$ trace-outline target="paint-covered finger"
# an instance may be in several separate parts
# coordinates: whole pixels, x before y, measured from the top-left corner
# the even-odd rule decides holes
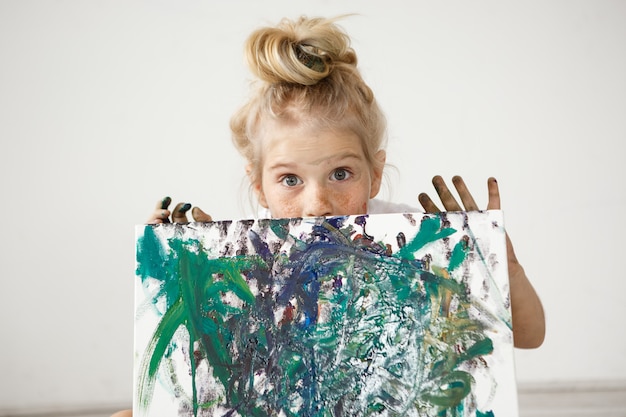
[[[462,211],[462,209],[445,183],[445,182],[441,176],[435,176],[432,181],[433,185],[441,200],[445,210],[450,211]]]
[[[479,210],[478,206],[463,180],[461,176],[454,176],[452,179],[453,184],[458,193],[459,196],[466,211],[472,211]]]
[[[425,212],[430,213],[439,213],[440,211],[439,209],[429,196],[425,193],[421,193],[418,195],[418,199],[423,208],[424,208]]]
[[[156,208],[163,210],[167,209],[170,205],[172,203],[172,199],[169,197],[164,197],[157,203],[157,207]]]
[[[212,221],[212,217],[204,212],[198,207],[194,207],[192,210],[192,215],[193,219],[197,222],[210,222]]]
[[[171,203],[171,197],[167,196],[158,202],[157,209],[157,213],[160,215],[157,217],[161,220],[160,223],[168,223],[170,222],[169,217],[170,213],[168,209],[168,208]]]
[[[169,217],[171,212],[167,209],[171,201],[170,197],[165,197],[157,202],[155,209],[152,213],[148,219],[146,223],[149,224],[155,224],[168,223],[170,222]]]
[[[168,196],[167,196],[157,202],[157,209],[168,209],[168,208],[171,203],[171,198]]]
[[[187,213],[191,208],[191,204],[187,203],[178,203],[172,213],[172,221],[175,223],[187,223],[189,222],[187,218]]]
[[[489,195],[487,210],[498,210],[501,208],[501,204],[498,184],[496,179],[491,176],[488,180],[488,197]]]

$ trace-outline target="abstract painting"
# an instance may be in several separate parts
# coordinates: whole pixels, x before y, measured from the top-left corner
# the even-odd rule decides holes
[[[295,219],[260,219],[181,224],[143,225],[136,228],[136,283],[134,416],[473,416],[517,416],[517,405],[505,236],[501,210],[467,212],[392,214]]]

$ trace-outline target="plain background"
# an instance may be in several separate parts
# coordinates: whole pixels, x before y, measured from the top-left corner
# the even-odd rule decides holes
[[[626,1],[589,0],[504,2],[496,1],[256,1],[0,0],[0,219],[0,412],[100,405],[130,406],[132,396],[134,241],[134,225],[144,222],[158,200],[166,195],[196,204],[218,219],[245,217],[251,213],[242,160],[231,145],[227,121],[245,98],[250,77],[243,62],[242,45],[248,33],[260,25],[276,23],[282,16],[356,14],[341,22],[352,38],[364,76],[374,90],[389,120],[388,161],[398,169],[389,171],[389,188],[382,197],[417,205],[417,193],[432,190],[431,176],[463,174],[481,207],[486,205],[486,179],[494,175],[499,181],[507,227],[521,261],[545,304],[548,333],[541,349],[515,352],[519,383],[625,381],[626,365],[624,244],[626,196],[623,142],[626,138]]]

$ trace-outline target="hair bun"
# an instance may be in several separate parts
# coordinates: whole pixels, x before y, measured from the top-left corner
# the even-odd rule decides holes
[[[302,17],[295,21],[283,18],[276,27],[268,27],[259,29],[252,33],[246,43],[246,54],[251,71],[260,79],[270,84],[285,83],[293,83],[305,85],[313,85],[325,78],[334,70],[343,65],[356,66],[356,55],[351,47],[349,38],[345,32],[334,23],[336,19],[312,18]]]
[[[300,44],[295,44],[294,48],[298,61],[304,65],[308,68],[320,73],[324,73],[328,69],[327,59],[327,55],[322,51],[310,45]]]

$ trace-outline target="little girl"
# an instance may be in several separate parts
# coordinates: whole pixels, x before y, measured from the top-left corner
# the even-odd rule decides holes
[[[377,200],[386,159],[385,146],[386,121],[371,90],[363,80],[357,68],[357,58],[347,35],[330,19],[304,17],[294,21],[285,19],[275,27],[262,28],[252,33],[246,42],[245,49],[250,68],[258,80],[250,100],[232,117],[231,124],[234,144],[247,162],[246,171],[252,188],[262,209],[258,217],[300,217],[409,212],[420,211],[413,207]],[[514,341],[516,347],[533,348],[542,345],[545,331],[545,322],[541,303],[517,259],[507,235],[507,242]],[[452,181],[462,203],[456,201],[443,179],[437,175],[432,181],[446,211],[479,210],[461,177],[454,177]],[[186,222],[191,205],[180,203],[171,211],[167,210],[171,200],[167,198],[159,202],[147,223]],[[500,209],[499,189],[495,178],[488,179],[488,209]],[[441,211],[426,193],[421,193],[418,200],[425,211],[435,213]],[[211,217],[195,206],[191,211],[194,221],[211,221]]]
[[[386,122],[371,90],[363,80],[357,68],[357,58],[346,33],[331,19],[303,17],[295,21],[284,19],[275,27],[261,28],[251,34],[245,45],[245,52],[251,70],[258,80],[250,100],[232,117],[231,124],[234,144],[247,162],[246,171],[254,192],[262,209],[258,217],[303,217],[420,211],[415,208],[374,199],[379,191],[386,158],[385,143]],[[542,344],[545,331],[545,322],[541,303],[517,259],[507,237],[514,339],[515,347],[532,348]],[[479,210],[461,177],[453,177],[452,182],[462,202],[457,202],[441,177],[436,175],[432,181],[446,211]],[[171,213],[167,208],[171,200],[167,198],[160,202],[147,223],[172,222],[187,222],[187,212],[192,205],[179,203]],[[499,189],[495,178],[488,179],[488,209],[500,209]],[[418,200],[426,212],[441,211],[426,193],[421,193]],[[195,206],[191,214],[195,221],[211,221],[211,217]]]

